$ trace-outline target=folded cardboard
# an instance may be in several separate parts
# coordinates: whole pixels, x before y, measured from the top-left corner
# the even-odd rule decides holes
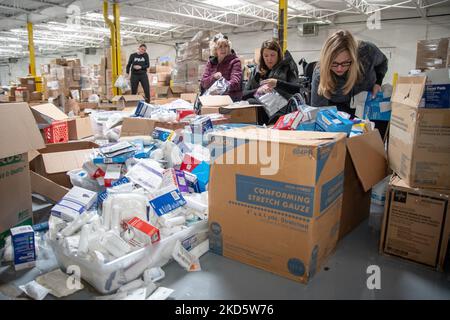
[[[339,235],[340,240],[369,216],[370,210],[371,188],[384,178],[387,173],[387,157],[382,139],[378,130],[374,130],[367,133],[346,139],[347,153],[345,161],[343,204]]]
[[[98,145],[92,142],[84,141],[79,142],[74,142],[50,144],[46,145],[45,148],[40,149],[30,157],[30,166],[31,170],[48,179],[60,185],[68,188],[72,187],[69,176],[66,174],[68,171],[81,168],[84,162],[90,159],[93,147],[97,149]]]
[[[119,105],[122,107],[131,107],[136,106],[139,101],[144,100],[143,96],[139,95],[117,95],[112,98],[111,101],[114,104]]]
[[[31,186],[31,191],[46,197],[54,202],[58,202],[69,190],[69,189],[58,184],[30,170]]]
[[[68,120],[68,116],[62,111],[52,103],[46,103],[42,104],[30,106],[34,116],[37,124],[41,128],[45,127],[49,125],[54,121]]]
[[[246,127],[212,134],[212,165],[209,186],[209,213],[210,249],[214,253],[305,283],[317,272],[334,249],[338,240],[344,182],[345,146],[345,134],[270,130],[259,128]]]
[[[386,196],[386,204],[380,243],[380,252],[384,254],[398,257],[419,263],[446,272],[450,272],[450,208],[449,204],[450,190],[441,190],[419,189],[411,188],[395,174],[391,179]]]
[[[199,99],[202,106],[201,110],[201,114],[220,113],[230,116],[230,123],[247,123],[254,124],[258,122],[258,108],[262,106],[258,105],[233,105],[233,102],[230,96],[226,95],[222,96],[200,96]]]
[[[90,117],[89,116],[87,117],[79,117],[73,118],[68,121],[69,139],[70,140],[79,140],[88,137],[93,136],[93,131]]]
[[[450,109],[438,109],[418,108],[424,92],[426,77],[399,77],[392,99],[392,113],[390,125],[388,154],[390,166],[410,187],[435,188],[450,188],[450,136],[448,130],[450,126]]]
[[[0,198],[1,205],[0,220],[0,246],[2,246],[4,237],[9,234],[8,230],[16,225],[27,223],[31,224],[32,214],[31,195],[30,178],[28,160],[28,151],[44,147],[44,143],[37,127],[30,109],[26,103],[10,103],[0,105]]]

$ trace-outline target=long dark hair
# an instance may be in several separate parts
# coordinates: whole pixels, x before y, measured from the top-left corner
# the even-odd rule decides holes
[[[267,49],[275,51],[278,53],[278,60],[277,64],[281,61],[283,60],[283,55],[281,47],[277,41],[273,40],[267,40],[263,42],[260,50],[259,67],[261,73],[264,74],[269,71],[269,69],[265,63],[264,61],[263,54],[264,49]]]

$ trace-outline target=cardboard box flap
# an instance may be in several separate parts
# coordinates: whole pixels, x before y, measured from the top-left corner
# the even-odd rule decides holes
[[[426,76],[417,76],[413,77],[399,77],[392,97],[390,101],[411,106],[415,107],[419,105],[421,100],[423,96],[426,80]]]
[[[269,130],[261,128],[256,128],[252,126],[246,126],[246,127],[227,130],[221,132],[213,133],[214,136],[221,136],[231,138],[275,142],[298,145],[317,146],[341,139],[345,137],[345,133],[318,132],[298,131]]]
[[[27,103],[9,103],[0,105],[0,119],[1,123],[0,128],[0,159],[7,157],[24,153],[32,150],[41,148],[45,146],[44,142],[37,126],[34,118],[29,108]]]
[[[32,109],[40,114],[57,121],[64,120],[68,119],[68,116],[52,103],[45,103],[47,104],[43,104],[32,106],[31,105],[31,109]]]
[[[220,107],[220,113],[227,113],[232,111],[233,110],[243,109],[257,107],[262,107],[262,105],[256,104],[250,104],[244,105],[246,104],[241,105],[237,104],[231,104],[233,105],[224,106]]]
[[[125,119],[124,117],[121,132],[121,136],[132,136],[151,135],[155,127],[155,121],[150,121],[150,119],[142,118],[136,118],[130,117]]]
[[[83,163],[89,160],[92,152],[90,149],[85,149],[83,150],[77,150],[62,152],[46,153],[42,154],[42,157],[45,168],[46,174],[52,174],[56,173],[67,172],[71,170],[82,168]]]
[[[31,186],[31,191],[38,194],[42,195],[55,202],[57,202],[63,198],[65,194],[70,190],[30,170]]]
[[[122,96],[117,95],[115,96],[111,99],[111,102],[114,102],[112,103],[120,101],[122,98]]]
[[[139,95],[123,95],[123,97],[124,101],[129,102],[133,101],[137,101],[144,100],[143,96]]]
[[[347,148],[349,152],[358,177],[363,187],[366,192],[372,188],[372,187],[387,176],[387,157],[382,139],[378,130],[375,130],[368,133],[347,139]]]
[[[438,193],[442,196],[446,197],[450,197],[450,190],[448,189],[435,189],[413,188],[410,186],[402,179],[397,175],[393,174],[390,179],[389,184],[398,188],[402,188],[406,190],[410,191],[414,190],[414,193],[422,194],[425,196],[435,196],[437,192]]]
[[[36,150],[32,150],[28,151],[28,162],[30,162],[34,159],[40,155],[40,153]]]
[[[213,96],[215,95],[211,96],[200,96],[199,99],[202,105],[203,106],[214,107],[218,107],[227,106],[233,103],[233,102],[230,96],[226,95],[221,96],[219,95]]]
[[[46,148],[40,149],[37,151],[41,154],[50,153],[61,152],[77,150],[87,149],[92,151],[93,148],[98,148],[98,145],[96,143],[89,141],[75,141],[77,142],[59,143],[49,144],[44,147]]]

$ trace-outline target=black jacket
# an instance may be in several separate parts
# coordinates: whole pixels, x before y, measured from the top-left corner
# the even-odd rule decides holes
[[[131,69],[133,74],[145,74],[147,71],[148,66],[149,68],[149,57],[147,53],[145,53],[141,55],[137,53],[134,53],[130,55],[126,68],[126,73],[129,74],[130,72],[130,67]],[[140,65],[141,69],[137,70],[133,68],[132,69],[132,65]]]
[[[261,74],[258,67],[254,68],[251,73],[244,89],[243,98],[245,100],[252,98],[254,94],[260,86],[260,81],[267,79],[272,78],[290,83],[298,84],[298,79],[299,75],[297,65],[291,55],[289,51],[286,51],[283,60],[276,65],[268,72],[263,76]],[[292,95],[292,93],[277,86],[275,90],[284,97],[288,100]]]

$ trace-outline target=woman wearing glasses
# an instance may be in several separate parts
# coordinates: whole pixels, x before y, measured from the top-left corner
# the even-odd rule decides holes
[[[317,107],[333,105],[337,106],[338,110],[346,112],[354,116],[355,110],[350,108],[350,103],[353,96],[363,91],[371,91],[374,98],[381,89],[381,85],[388,68],[388,61],[386,57],[377,46],[369,42],[362,41],[356,42],[354,38],[350,32],[341,30],[336,32],[329,37],[325,43],[321,51],[319,64],[314,71],[312,79],[311,100],[311,105]]]

